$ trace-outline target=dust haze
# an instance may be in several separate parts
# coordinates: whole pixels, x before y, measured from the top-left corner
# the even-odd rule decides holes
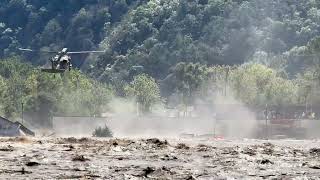
[[[106,124],[112,129],[116,137],[178,137],[184,134],[188,134],[196,136],[214,136],[212,135],[234,138],[251,138],[253,130],[256,125],[255,115],[244,105],[231,96],[220,96],[216,95],[211,98],[215,98],[215,103],[211,105],[203,104],[196,106],[191,106],[191,111],[184,112],[178,109],[167,109],[162,105],[160,104],[153,108],[152,112],[146,115],[137,114],[137,105],[134,100],[117,98],[113,99],[109,106],[111,110],[107,112]],[[222,117],[223,115],[223,119],[218,119]]]

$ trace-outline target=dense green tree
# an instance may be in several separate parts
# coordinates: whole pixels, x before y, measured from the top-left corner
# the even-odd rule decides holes
[[[44,112],[43,117],[56,113],[67,114],[98,115],[105,110],[105,102],[109,101],[113,88],[116,95],[125,96],[128,89],[135,89],[127,83],[141,80],[133,77],[142,72],[152,77],[161,84],[161,94],[165,99],[175,94],[180,97],[180,103],[187,105],[193,104],[196,98],[206,97],[209,93],[226,95],[230,91],[242,102],[249,105],[262,105],[267,103],[271,105],[316,103],[320,81],[319,53],[320,49],[320,3],[314,0],[295,0],[291,1],[267,0],[175,0],[85,0],[81,1],[73,0],[54,1],[44,0],[6,0],[0,2],[0,57],[9,57],[12,62],[0,61],[0,74],[3,80],[1,91],[5,100],[1,105],[1,111],[8,116],[19,116],[21,102],[26,103],[26,110],[35,113]],[[87,57],[88,60],[82,70],[99,81],[99,84],[78,71],[72,71],[63,78],[44,75],[30,66],[21,63],[12,58],[17,52],[17,47],[27,47],[46,50],[58,50],[65,46],[72,50],[89,50],[99,48],[106,51],[102,56],[92,55],[88,57],[83,55],[73,57],[75,66],[80,67]],[[24,57],[36,65],[47,63],[48,56],[34,53],[23,53]],[[134,67],[144,67],[141,72],[135,71]],[[92,94],[99,94],[99,99]],[[143,80],[153,82],[150,78]]]
[[[43,48],[57,50],[65,46],[72,50],[94,49],[99,48],[109,51],[98,58],[94,56],[89,57],[90,61],[85,68],[88,73],[97,78],[107,75],[121,77],[118,81],[125,81],[129,82],[132,78],[130,72],[131,65],[144,65],[145,72],[157,79],[163,79],[170,73],[169,69],[180,62],[190,62],[211,65],[232,65],[250,61],[257,52],[265,52],[269,55],[283,56],[296,47],[305,46],[310,40],[319,35],[319,3],[313,0],[291,1],[293,2],[273,0],[268,1],[260,0],[245,1],[239,0],[202,0],[188,1],[152,0],[148,1],[142,0],[87,0],[81,1],[71,0],[59,2],[46,0],[41,1],[27,0],[9,0],[0,2],[0,57],[8,57],[17,53],[17,48],[22,46],[39,49]],[[34,63],[43,65],[48,57],[34,53],[26,56]],[[297,58],[287,56],[289,71],[297,70],[299,63],[293,63]],[[87,56],[76,56],[75,66],[80,67]],[[120,71],[106,72],[110,66],[117,68],[124,68]],[[101,81],[107,82],[110,78],[101,78]],[[296,74],[290,72],[291,78]]]
[[[236,98],[249,105],[254,105],[263,107],[265,104],[272,105],[288,105],[296,103],[297,87],[295,83],[289,80],[284,79],[280,76],[272,69],[260,64],[248,64],[240,67],[231,72],[231,90],[233,90]]]
[[[165,81],[162,82],[162,86],[167,87],[165,88],[170,90],[172,91],[167,93],[171,94],[176,93],[180,96],[180,103],[184,105],[190,105],[194,103],[195,98],[200,96],[200,92],[202,87],[207,81],[209,78],[209,72],[207,67],[197,63],[198,64],[190,63],[178,63],[173,69],[171,74],[167,77]]]
[[[2,116],[15,119],[20,117],[22,110],[22,102],[24,105],[24,110],[26,115],[32,119],[32,123],[36,123],[40,126],[50,126],[50,118],[55,115],[72,115],[95,116],[99,116],[108,109],[108,103],[111,99],[113,93],[111,89],[106,85],[97,82],[89,78],[79,71],[75,70],[68,72],[61,76],[44,73],[27,64],[22,63],[17,59],[12,58],[10,59],[0,61],[0,111]]]
[[[60,100],[58,103],[58,112],[62,114],[72,115],[95,116],[99,116],[107,110],[107,105],[110,101],[113,93],[111,89],[107,86],[89,79],[79,71],[70,71],[66,76],[61,91],[63,92]]]
[[[138,104],[139,111],[142,113],[149,113],[152,109],[153,106],[158,103],[161,103],[160,92],[158,85],[153,78],[143,74],[140,75],[136,76],[130,85],[126,87],[125,88],[128,96],[133,96],[136,100]]]

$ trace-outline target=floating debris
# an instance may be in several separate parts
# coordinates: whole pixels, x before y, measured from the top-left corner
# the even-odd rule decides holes
[[[81,161],[82,162],[90,160],[89,159],[84,157],[83,155],[77,155],[71,159],[73,160],[71,161]]]

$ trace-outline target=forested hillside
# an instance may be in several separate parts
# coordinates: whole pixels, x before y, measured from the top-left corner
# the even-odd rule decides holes
[[[128,16],[124,16],[121,22],[108,31],[100,47],[109,51],[104,56],[100,57],[93,71],[99,76],[108,77],[105,67],[109,64],[115,64],[115,69],[129,68],[133,65],[143,65],[147,73],[158,79],[163,79],[168,74],[168,70],[179,62],[197,62],[208,65],[225,64],[238,64],[265,56],[279,56],[289,51],[295,51],[298,47],[306,45],[310,40],[319,34],[319,2],[311,0],[285,0],[281,1],[275,0],[266,1],[262,0],[241,1],[221,0],[172,1],[168,0],[157,1],[151,0],[140,5],[128,11]]]
[[[59,50],[63,47],[67,47],[73,50],[91,50],[96,48],[100,42],[105,36],[105,30],[119,21],[123,15],[127,13],[134,1],[81,0],[65,0],[57,1],[45,0],[41,1],[35,0],[4,0],[0,2],[0,30],[1,34],[0,43],[0,56],[9,56],[17,52],[17,47],[30,47],[36,49],[42,49]],[[37,64],[42,63],[46,60],[35,54],[31,54],[28,58],[32,62]]]
[[[193,1],[165,0],[85,0],[79,1],[73,0],[53,1],[45,0],[41,1],[25,0],[5,0],[0,2],[0,8],[1,36],[0,41],[1,49],[0,56],[9,56],[16,52],[17,47],[28,47],[36,49],[47,49],[56,50],[67,47],[73,50],[89,50],[100,48],[108,52],[96,61],[91,58],[91,70],[96,77],[100,76],[107,77],[109,72],[105,72],[107,66],[115,65],[128,70],[133,65],[143,65],[147,73],[158,79],[164,78],[168,73],[168,69],[179,62],[199,62],[210,65],[221,64],[240,64],[264,53],[276,55],[289,51],[296,46],[304,46],[313,38],[319,34],[320,9],[320,2],[313,0],[272,0],[268,1],[260,0],[245,1],[241,0],[197,0]],[[29,61],[36,63],[44,63],[46,59],[42,58],[35,54],[28,55]]]
[[[217,92],[231,93],[243,102],[250,105],[278,104],[297,104],[316,103],[320,102],[316,90],[319,86],[320,75],[319,71],[320,29],[320,2],[315,0],[153,0],[63,0],[59,1],[45,0],[1,0],[0,5],[0,58],[7,58],[16,55],[21,55],[22,59],[35,65],[42,65],[47,62],[48,56],[34,53],[21,54],[17,49],[19,47],[48,50],[58,50],[65,46],[74,51],[99,49],[106,51],[102,56],[75,56],[75,65],[87,75],[103,84],[113,88],[116,95],[124,97],[135,96],[149,106],[148,102],[168,102],[171,96],[176,96],[175,104],[192,104],[196,98],[203,98],[208,97],[208,93]],[[141,96],[147,93],[154,92],[149,97],[154,98],[147,101]],[[134,84],[141,82],[145,82],[139,92]],[[136,76],[142,73],[147,75]],[[155,87],[155,81],[159,87]],[[149,111],[149,107],[144,108]]]

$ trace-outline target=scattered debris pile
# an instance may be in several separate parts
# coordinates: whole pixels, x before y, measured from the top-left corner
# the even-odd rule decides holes
[[[168,140],[155,138],[145,139],[120,139],[98,138],[47,138],[43,139],[22,137],[2,138],[0,142],[0,157],[4,162],[0,167],[0,179],[93,179],[97,178],[104,179],[295,179],[318,179],[320,175],[320,163],[318,162],[320,141],[276,140],[269,141],[257,140],[227,140],[223,141],[201,140],[186,141],[175,139]]]

